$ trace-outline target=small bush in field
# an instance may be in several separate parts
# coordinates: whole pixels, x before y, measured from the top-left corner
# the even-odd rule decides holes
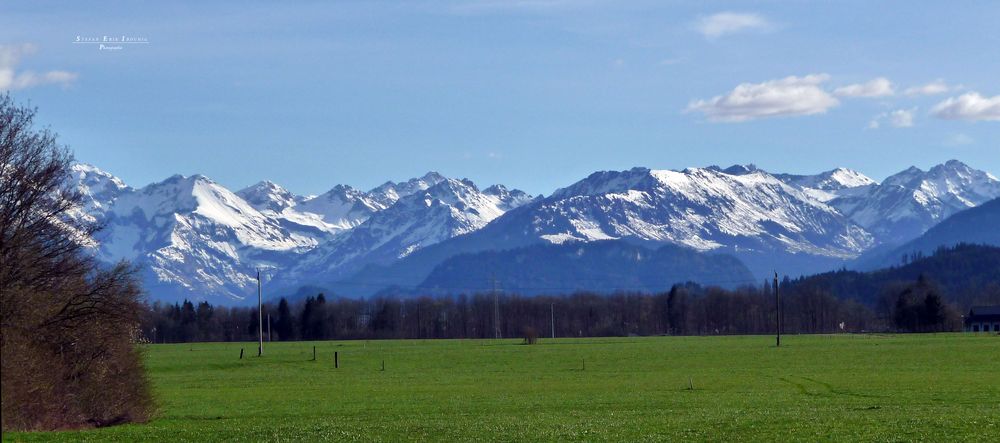
[[[537,343],[538,337],[538,333],[536,329],[529,326],[527,326],[522,329],[523,340],[523,344],[532,345]]]

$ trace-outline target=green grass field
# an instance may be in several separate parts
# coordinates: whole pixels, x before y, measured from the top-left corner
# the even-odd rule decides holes
[[[293,440],[380,441],[419,440],[499,440],[508,441],[575,440],[633,441],[668,440],[1000,441],[1000,336],[945,334],[892,336],[789,336],[775,349],[772,337],[675,337],[542,340],[534,346],[519,345],[519,340],[294,342],[266,344],[264,358],[256,358],[256,343],[153,345],[148,350],[148,365],[161,406],[160,416],[150,423],[74,432],[5,434],[4,440],[116,440],[120,441],[217,440],[262,441]],[[333,369],[333,351],[340,353],[340,369]],[[252,356],[238,360],[241,346]],[[318,350],[318,361],[310,361],[314,344]]]

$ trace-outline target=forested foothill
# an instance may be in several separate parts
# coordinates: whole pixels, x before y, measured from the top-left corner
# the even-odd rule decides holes
[[[765,281],[759,286],[746,286],[732,290],[682,283],[661,294],[627,293],[604,294],[579,292],[568,295],[521,296],[507,293],[405,298],[389,296],[364,299],[319,294],[289,301],[285,298],[264,304],[265,340],[306,340],[407,338],[492,338],[498,336],[495,320],[499,305],[499,336],[518,337],[528,328],[559,337],[679,335],[771,334],[776,330],[777,301],[771,281]],[[784,278],[778,286],[784,333],[891,332],[932,332],[961,330],[961,314],[973,304],[1000,304],[1000,247],[960,245],[940,249],[934,255],[909,257],[899,266],[867,273],[844,270],[795,279]],[[256,341],[258,328],[257,307],[229,307],[187,301],[173,304],[153,303],[144,322],[144,336],[157,342],[219,341]]]

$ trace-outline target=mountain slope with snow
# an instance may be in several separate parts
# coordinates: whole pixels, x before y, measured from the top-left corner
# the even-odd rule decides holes
[[[130,188],[114,176],[89,165],[74,165],[73,185],[86,197],[77,215],[104,222],[107,227],[96,235],[98,256],[106,261],[131,260],[144,269],[147,290],[157,299],[187,298],[238,301],[254,293],[257,268],[264,269],[266,277],[318,271],[335,271],[341,266],[352,270],[365,263],[390,261],[422,247],[478,229],[506,211],[531,200],[525,193],[496,185],[481,191],[469,180],[453,180],[434,173],[400,183],[389,182],[366,193],[340,184],[319,197],[300,197],[271,182],[264,181],[234,193],[204,176],[175,176],[139,189]],[[305,282],[310,276],[299,274]]]
[[[1000,196],[1000,180],[954,160],[924,171],[912,167],[879,183],[857,172],[840,168],[814,175],[771,174],[752,165],[664,170],[637,169],[597,172],[542,199],[499,185],[480,190],[472,181],[450,179],[434,172],[402,182],[389,182],[365,192],[341,184],[316,197],[301,197],[267,180],[234,193],[204,176],[175,176],[136,190],[96,167],[75,164],[71,180],[84,197],[83,205],[73,214],[108,226],[96,236],[98,257],[110,261],[131,259],[144,267],[149,291],[155,299],[187,298],[238,301],[254,292],[256,268],[263,268],[272,288],[293,289],[301,285],[343,282],[337,289],[346,295],[370,293],[388,285],[419,285],[434,267],[456,254],[506,250],[533,245],[617,240],[655,246],[671,244],[710,254],[730,254],[742,260],[758,279],[776,271],[793,276],[836,268],[875,248],[888,248],[911,239],[951,214]]]
[[[376,213],[355,228],[304,257],[300,265],[283,276],[286,280],[295,281],[307,275],[323,275],[329,278],[345,275],[369,264],[388,264],[424,247],[477,230],[506,212],[530,201],[531,197],[519,190],[509,190],[501,185],[494,185],[481,192],[470,180],[443,179],[428,187],[411,188],[401,192],[393,189],[391,194],[398,199],[388,208]],[[381,187],[371,192],[384,192],[385,188]]]
[[[858,259],[857,267],[864,269],[875,269],[899,265],[903,257],[912,257],[915,253],[930,257],[940,247],[952,247],[961,243],[983,245],[1000,246],[1000,197],[972,208],[957,212],[934,226],[918,237],[889,251],[871,251]]]
[[[345,230],[350,229],[362,223],[374,214],[389,207],[373,196],[348,186],[338,185],[326,193],[302,201],[295,209],[301,213],[317,214],[320,218],[334,230]]]
[[[839,168],[814,175],[774,174],[777,178],[790,185],[800,188],[810,196],[820,201],[827,202],[836,198],[864,193],[872,187],[877,185],[876,181],[856,171],[844,168]]]
[[[705,251],[723,248],[762,250],[780,250],[841,258],[854,256],[871,245],[873,239],[834,210],[797,189],[762,171],[733,175],[710,169],[697,168],[675,171],[637,168],[629,171],[596,174],[570,187],[556,191],[544,207],[539,208],[534,225],[541,238],[554,243],[569,240],[591,240],[630,237],[674,243]]]
[[[831,267],[857,256],[874,244],[872,236],[833,208],[811,197],[801,189],[787,184],[764,171],[744,169],[728,173],[716,168],[694,168],[677,171],[635,168],[630,170],[598,172],[568,187],[557,190],[551,196],[504,215],[477,232],[438,244],[386,273],[406,276],[408,284],[416,284],[432,266],[418,262],[441,260],[450,255],[516,247],[538,243],[584,242],[616,239],[674,244],[705,252],[733,254],[742,259],[756,275],[765,275],[781,265],[783,272],[792,274]]]
[[[288,191],[279,185],[266,180],[236,192],[242,199],[259,211],[271,211],[275,213],[281,213],[283,210],[294,207],[302,202],[306,199],[296,195]]]
[[[1000,196],[1000,180],[988,173],[974,169],[955,159],[925,171],[912,167],[887,178],[880,184],[869,187],[862,193],[840,196],[829,201],[831,205],[873,234],[882,244],[899,244],[918,236],[937,223],[959,211],[973,207]]]
[[[82,205],[71,212],[71,217],[78,217],[91,223],[103,221],[105,213],[110,209],[110,205],[121,195],[133,191],[122,180],[100,169],[88,164],[72,164],[71,169],[71,184],[82,196]]]
[[[207,178],[199,175],[188,177],[178,176],[118,196],[107,213],[107,228],[96,237],[100,244],[100,255],[107,260],[130,259],[144,266],[148,275],[148,287],[158,298],[185,297],[195,298],[220,297],[237,300],[252,294],[255,281],[256,268],[271,268],[288,261],[292,257],[315,247],[321,238],[291,231],[283,226],[274,218],[260,212],[237,195]]]

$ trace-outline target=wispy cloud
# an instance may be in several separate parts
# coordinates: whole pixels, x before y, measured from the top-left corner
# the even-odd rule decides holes
[[[801,77],[792,76],[760,83],[742,83],[727,94],[718,96],[705,100],[694,100],[688,106],[685,112],[701,112],[711,121],[724,122],[739,122],[768,117],[813,115],[824,113],[829,109],[838,105],[839,101],[820,86],[830,78],[827,74],[814,74]]]
[[[946,139],[944,143],[947,146],[955,147],[969,145],[975,143],[975,139],[968,135],[963,133],[959,133],[951,136]]]
[[[14,45],[0,45],[0,90],[19,90],[49,84],[67,86],[77,79],[77,73],[60,70],[55,70],[40,72],[17,70],[22,58],[35,52],[37,47],[29,43]]]
[[[941,79],[922,85],[908,88],[904,91],[905,94],[910,96],[929,95],[934,95],[941,94],[960,89],[961,85],[949,85]]]
[[[914,126],[914,119],[917,108],[913,108],[909,109],[899,109],[884,113],[878,115],[870,121],[869,128],[874,129],[881,127],[883,121],[885,121],[891,126],[897,128],[906,128]]]
[[[891,96],[895,93],[893,82],[883,77],[879,77],[864,83],[854,84],[841,87],[834,90],[834,94],[844,97],[862,97],[867,98]]]
[[[775,26],[766,18],[760,14],[754,13],[723,12],[700,18],[694,23],[694,28],[700,33],[707,38],[712,39],[732,34],[749,31],[769,31]]]
[[[957,97],[951,97],[939,103],[931,109],[931,114],[939,118],[953,120],[984,121],[1000,121],[1000,95],[989,97],[985,97],[976,92],[970,92]]]

